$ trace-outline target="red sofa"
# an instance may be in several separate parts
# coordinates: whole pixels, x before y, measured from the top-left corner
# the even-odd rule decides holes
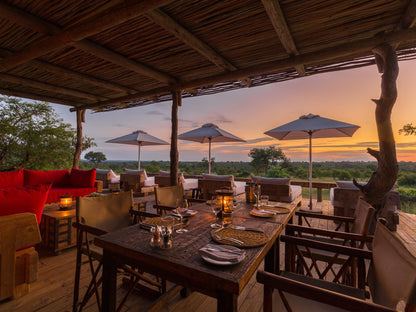
[[[0,172],[0,216],[25,212],[31,212],[36,214],[38,223],[40,223],[42,211],[45,203],[49,203],[58,202],[61,195],[85,196],[96,191],[95,183],[96,173],[96,169],[88,170],[80,170],[73,167],[71,171],[67,169],[61,170],[37,171],[24,169],[17,171]]]

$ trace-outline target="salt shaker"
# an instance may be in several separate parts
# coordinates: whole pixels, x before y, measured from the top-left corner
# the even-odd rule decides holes
[[[152,234],[151,240],[150,241],[150,245],[153,247],[159,247],[161,243],[161,230],[159,226],[155,226],[151,227],[150,231]]]

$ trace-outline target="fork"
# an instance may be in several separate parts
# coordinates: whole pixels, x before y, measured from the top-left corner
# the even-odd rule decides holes
[[[219,241],[223,240],[227,240],[231,242],[233,242],[239,245],[244,245],[244,242],[243,242],[239,240],[234,238],[228,237],[223,238],[215,234],[214,234],[216,239]]]

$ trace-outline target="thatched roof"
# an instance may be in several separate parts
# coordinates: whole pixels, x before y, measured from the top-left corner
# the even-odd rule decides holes
[[[413,58],[416,53],[416,30],[412,29],[415,22],[416,0],[232,0],[191,0],[185,1],[159,0],[127,1],[115,0],[69,0],[51,1],[7,0],[0,3],[0,93],[73,106],[77,108],[88,108],[105,111],[130,107],[171,99],[171,90],[183,90],[183,97],[215,93],[238,88],[246,88],[326,72],[375,64],[372,48],[387,41],[397,47],[399,59]]]

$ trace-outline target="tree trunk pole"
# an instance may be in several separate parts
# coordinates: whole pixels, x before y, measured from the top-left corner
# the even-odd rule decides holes
[[[378,213],[382,209],[385,195],[391,190],[398,176],[398,167],[396,155],[395,143],[391,121],[391,113],[397,97],[397,91],[396,82],[399,71],[397,57],[394,48],[386,43],[373,49],[375,56],[377,66],[380,73],[383,73],[381,84],[381,95],[379,99],[372,99],[376,104],[376,108],[375,112],[380,150],[378,151],[368,148],[368,153],[377,159],[378,163],[378,168],[372,175],[367,184],[359,187],[363,193],[366,201],[375,207]],[[359,184],[354,181],[355,185]]]
[[[171,138],[170,161],[170,171],[171,185],[177,185],[178,181],[178,157],[179,159],[177,142],[178,132],[178,106],[181,106],[182,100],[182,91],[172,91],[172,110],[171,119],[172,127]]]
[[[77,110],[76,112],[77,130],[77,137],[75,153],[74,154],[73,165],[74,169],[79,167],[79,163],[82,150],[82,122],[85,122],[85,109],[81,110]]]

